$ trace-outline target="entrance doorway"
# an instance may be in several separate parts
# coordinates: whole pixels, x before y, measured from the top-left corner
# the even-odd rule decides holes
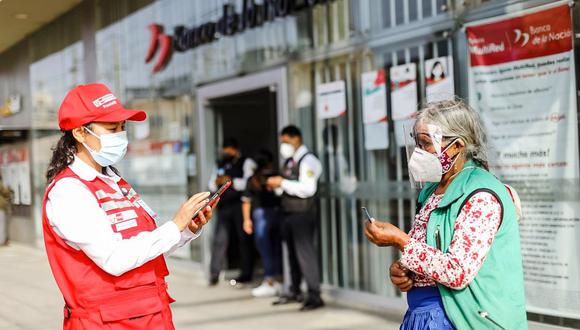
[[[234,78],[200,87],[197,91],[197,124],[196,137],[198,156],[198,182],[201,189],[207,187],[209,179],[221,152],[223,140],[232,137],[237,139],[243,153],[247,156],[251,156],[261,149],[270,150],[278,163],[278,131],[288,123],[287,69],[283,67],[241,77]],[[211,252],[211,246],[213,231],[213,223],[209,222],[210,227],[202,237],[203,243],[203,260],[204,270],[208,271]]]
[[[276,99],[276,90],[267,87],[241,93],[210,99],[208,108],[212,112],[215,119],[214,132],[215,148],[214,152],[219,160],[224,140],[232,139],[237,141],[243,156],[253,158],[262,150],[266,150],[274,156],[274,164],[277,164],[277,150]],[[226,269],[239,269],[241,258],[240,251],[244,248],[239,245],[235,228],[230,228]]]
[[[261,150],[265,149],[272,153],[275,158],[275,164],[277,164],[277,124],[276,101],[276,91],[269,88],[263,88],[237,94],[211,99],[209,101],[209,108],[214,112],[215,124],[214,130],[215,134],[216,148],[215,152],[219,153],[224,139],[232,138],[238,141],[242,153],[247,157],[252,157]]]

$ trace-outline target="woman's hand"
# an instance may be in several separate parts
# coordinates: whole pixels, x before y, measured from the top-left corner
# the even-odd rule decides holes
[[[253,222],[251,218],[249,219],[244,219],[243,224],[243,229],[246,234],[251,235],[253,234]]]
[[[196,221],[196,219],[191,220],[188,226],[188,228],[192,233],[196,233],[205,225],[206,225],[213,216],[213,208],[209,206],[207,206],[204,211],[199,213],[199,214]]]
[[[402,267],[398,260],[393,262],[389,269],[389,273],[390,279],[393,284],[398,287],[401,292],[406,292],[410,290],[413,286],[413,281],[410,277],[410,271]]]
[[[409,239],[408,235],[402,231],[397,227],[391,224],[386,222],[382,222],[372,219],[372,221],[365,221],[365,235],[369,241],[378,246],[394,246],[402,250],[408,241]]]
[[[196,212],[203,207],[208,200],[210,193],[208,192],[203,192],[194,195],[187,201],[184,203],[182,205],[175,215],[173,221],[177,225],[179,230],[182,231],[189,226],[193,226],[193,217]],[[206,223],[208,219],[206,217],[208,211],[207,209],[199,213],[199,217],[203,224],[202,225],[196,224],[199,228],[193,232],[198,230]],[[210,207],[209,212],[211,218],[211,209]]]

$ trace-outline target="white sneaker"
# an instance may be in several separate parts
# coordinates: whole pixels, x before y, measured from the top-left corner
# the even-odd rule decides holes
[[[280,283],[276,282],[274,282],[271,286],[267,281],[263,281],[261,285],[255,288],[251,291],[252,296],[259,298],[268,297],[273,297],[278,295],[281,291],[282,287]]]

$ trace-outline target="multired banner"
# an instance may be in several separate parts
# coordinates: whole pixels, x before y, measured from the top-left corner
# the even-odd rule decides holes
[[[523,205],[524,217],[520,226],[521,242],[528,311],[574,318],[580,315],[580,261],[577,253],[580,249],[580,223],[578,219],[580,204],[577,196],[562,198],[559,194],[568,187],[577,187],[579,178],[577,106],[571,13],[569,5],[560,3],[466,27],[470,61],[469,76],[470,104],[479,111],[487,129],[491,170],[503,180],[519,187]]]
[[[565,5],[546,10],[497,22],[470,27],[466,29],[470,56],[471,66],[485,66],[557,54],[571,50],[573,43],[570,10],[569,5]]]

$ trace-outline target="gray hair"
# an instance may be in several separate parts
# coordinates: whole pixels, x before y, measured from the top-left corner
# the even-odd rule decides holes
[[[467,160],[474,160],[488,170],[487,143],[486,131],[479,114],[461,99],[457,98],[453,100],[447,100],[428,103],[424,105],[417,115],[417,123],[424,125],[435,125],[441,128],[443,136],[460,137],[465,143],[465,156]]]

